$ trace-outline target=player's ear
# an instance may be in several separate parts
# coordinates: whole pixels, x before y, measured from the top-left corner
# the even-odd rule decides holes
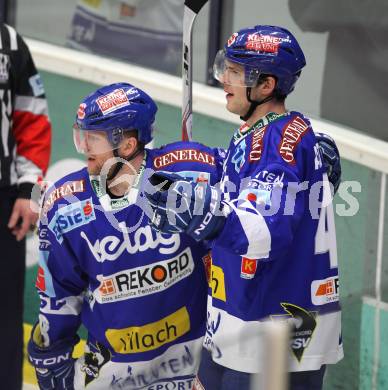
[[[258,87],[263,95],[268,96],[272,95],[276,87],[276,78],[272,76],[266,76],[262,81],[258,86]]]
[[[121,144],[120,149],[121,147],[121,152],[123,156],[129,156],[137,149],[138,145],[138,141],[136,136],[129,135],[131,136],[125,136]]]

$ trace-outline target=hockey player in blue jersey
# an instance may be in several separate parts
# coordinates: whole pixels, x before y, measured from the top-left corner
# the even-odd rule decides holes
[[[175,175],[167,173],[154,174],[150,179],[151,184],[163,184],[162,190],[147,196],[154,210],[153,226],[162,231],[171,232],[180,229],[198,241],[211,240],[212,254],[208,300],[207,327],[204,345],[209,351],[201,364],[199,378],[205,390],[248,389],[252,373],[262,372],[266,358],[263,354],[261,330],[265,321],[288,321],[292,327],[288,361],[291,390],[321,389],[326,365],[336,363],[343,357],[336,240],[331,194],[320,149],[308,118],[296,111],[287,111],[284,99],[292,92],[305,64],[305,57],[294,36],[284,28],[272,26],[257,26],[235,32],[215,58],[214,75],[223,84],[227,102],[227,110],[240,116],[244,123],[233,135],[224,164],[220,189],[207,184],[188,184]],[[338,167],[334,167],[334,177]]]
[[[218,178],[217,151],[199,144],[180,142],[158,149],[148,150],[143,146],[152,140],[152,131],[157,106],[147,94],[130,84],[120,83],[100,88],[85,98],[79,106],[74,127],[74,138],[77,149],[87,155],[87,168],[72,173],[58,181],[46,191],[42,204],[39,233],[40,240],[39,267],[36,285],[41,299],[39,320],[33,329],[28,348],[30,362],[35,366],[40,389],[146,389],[150,390],[175,389],[190,390],[198,369],[206,321],[206,277],[204,265],[208,260],[206,247],[189,236],[154,232],[140,206],[139,188],[147,169],[176,172],[197,182],[211,181],[212,177]],[[78,341],[77,331],[81,323],[86,327],[88,337],[84,356],[75,362],[71,352]]]

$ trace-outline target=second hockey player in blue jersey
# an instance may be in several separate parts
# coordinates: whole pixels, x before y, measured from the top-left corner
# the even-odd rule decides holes
[[[304,55],[293,35],[283,28],[272,26],[257,26],[234,33],[216,58],[214,68],[216,78],[223,83],[228,110],[240,116],[245,122],[233,135],[223,167],[221,187],[216,188],[208,184],[192,184],[190,189],[177,176],[167,173],[159,173],[150,178],[151,183],[161,183],[169,190],[147,195],[154,209],[153,225],[165,233],[179,228],[198,241],[211,240],[212,246],[208,302],[207,328],[204,346],[211,352],[211,359],[206,355],[199,374],[200,380],[206,389],[249,389],[250,374],[263,372],[266,358],[263,354],[262,326],[265,321],[287,321],[292,324],[289,363],[291,389],[321,389],[325,364],[337,363],[343,356],[339,296],[338,264],[331,190],[317,140],[309,120],[302,113],[285,110],[285,98],[292,91],[305,63]],[[188,206],[176,208],[175,201]]]
[[[208,262],[207,248],[187,235],[166,234],[153,231],[140,205],[139,186],[147,169],[172,171],[199,183],[218,178],[217,151],[196,143],[176,143],[159,149],[149,150],[143,147],[153,138],[151,134],[157,108],[151,98],[141,90],[129,84],[120,83],[101,88],[84,99],[79,107],[74,128],[74,138],[77,149],[87,155],[87,168],[70,174],[57,182],[47,190],[43,201],[39,233],[40,238],[39,267],[37,286],[41,299],[39,319],[33,330],[28,349],[30,361],[35,366],[40,389],[85,389],[174,389],[191,390],[199,364],[206,320],[206,280],[204,264]],[[77,331],[81,323],[87,328],[88,337],[84,356],[75,363],[71,355],[74,345],[78,342]]]

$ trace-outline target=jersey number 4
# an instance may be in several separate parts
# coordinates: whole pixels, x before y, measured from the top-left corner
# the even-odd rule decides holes
[[[328,185],[327,176],[324,179],[324,187],[323,202],[321,202],[325,205],[321,208],[320,213],[317,230],[315,238],[315,254],[319,254],[328,253],[330,262],[330,268],[337,268],[338,264],[337,247],[334,218],[333,205],[331,200],[330,189]]]

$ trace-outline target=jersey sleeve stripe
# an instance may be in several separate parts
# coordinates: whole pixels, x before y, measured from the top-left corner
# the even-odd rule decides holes
[[[29,96],[16,96],[15,103],[15,111],[26,111],[36,115],[47,115],[48,117],[48,111],[47,104],[45,99]]]
[[[8,30],[10,39],[10,48],[13,52],[14,51],[18,50],[17,38],[17,34],[14,28],[6,24],[5,25]]]
[[[14,124],[13,130],[15,138],[17,142],[17,154],[24,157],[40,168],[43,172],[44,175],[48,167],[51,147],[51,127],[47,115],[36,115],[30,112],[24,111],[15,111],[13,116]],[[19,176],[23,176],[28,172],[18,172]]]

